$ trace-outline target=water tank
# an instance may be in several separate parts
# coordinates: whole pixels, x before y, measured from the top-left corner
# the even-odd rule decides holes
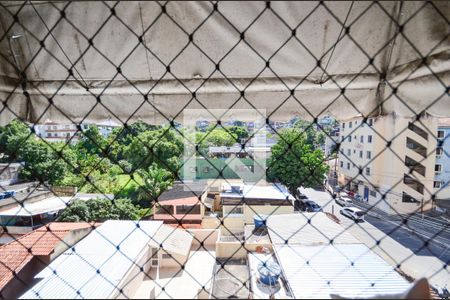
[[[267,216],[263,215],[256,215],[253,217],[255,228],[255,229],[264,228],[266,227],[266,222]]]
[[[277,284],[279,277],[281,273],[281,267],[275,262],[271,261],[269,262],[261,262],[258,267],[258,271],[260,275],[259,279],[261,283],[272,286]]]

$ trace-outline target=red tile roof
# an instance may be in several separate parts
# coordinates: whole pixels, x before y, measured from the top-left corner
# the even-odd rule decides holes
[[[53,222],[36,230],[0,247],[0,290],[12,279],[14,278],[13,272],[17,273],[26,266],[34,256],[49,256],[54,250],[54,249],[69,232],[77,229],[88,228],[99,224],[79,223],[63,223]]]

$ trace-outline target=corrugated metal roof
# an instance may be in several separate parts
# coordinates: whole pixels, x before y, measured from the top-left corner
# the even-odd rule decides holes
[[[339,245],[317,246],[285,245],[275,245],[275,253],[295,298],[330,298],[331,293],[340,295],[345,298],[363,298],[372,297],[381,294],[402,293],[409,287],[409,283],[403,278],[389,265],[366,246],[362,244],[337,244]]]
[[[44,278],[20,298],[107,298],[115,291],[126,273],[130,268],[162,224],[158,221],[110,221],[104,223],[73,247],[65,252],[52,262],[49,266],[36,276],[36,278]]]
[[[13,207],[5,209],[0,211],[0,216],[30,216],[43,213],[49,212],[56,211],[66,208],[68,203],[72,200],[72,197],[53,197],[41,200],[32,202],[24,202],[23,206],[18,204]]]
[[[361,242],[339,225],[328,218],[325,214],[320,212],[320,213],[285,214],[281,215],[273,215],[268,218],[267,223],[269,234],[273,244],[285,244],[287,240],[289,245],[297,244],[302,245],[328,245],[332,239],[334,244],[347,243],[361,243]]]

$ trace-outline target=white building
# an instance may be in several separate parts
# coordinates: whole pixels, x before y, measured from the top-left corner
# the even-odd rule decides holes
[[[46,121],[44,124],[35,126],[35,131],[37,136],[42,138],[48,141],[56,142],[65,141],[71,140],[71,142],[75,142],[79,140],[79,134],[77,124],[61,124],[50,121]],[[83,123],[82,128],[84,130],[88,128],[88,125],[84,124]]]
[[[78,124],[70,123],[65,124],[52,122],[53,121],[46,121],[44,124],[35,126],[36,135],[48,141],[60,142],[62,141],[64,142],[69,140],[73,143],[78,141],[81,135],[78,126]],[[91,126],[97,126],[102,136],[107,137],[111,133],[113,129],[121,126],[117,123],[110,120],[94,124],[86,123],[81,124],[81,131],[87,130]]]
[[[433,191],[434,167],[436,141],[431,133],[437,132],[437,122],[435,118],[423,117],[418,121],[398,117],[394,115],[386,116],[368,119],[367,124],[363,124],[363,118],[355,118],[341,122],[341,142],[338,165],[339,171],[339,183],[354,191],[358,192],[368,203],[392,214],[401,213],[410,213],[430,209],[433,205],[431,195]]]
[[[450,118],[440,118],[438,122],[437,138],[439,143],[436,149],[435,175],[433,187],[436,198],[439,202],[439,206],[441,206],[449,210],[450,210]]]

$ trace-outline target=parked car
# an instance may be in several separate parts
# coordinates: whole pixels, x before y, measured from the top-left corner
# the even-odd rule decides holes
[[[337,197],[335,200],[336,203],[341,206],[351,206],[353,202],[353,201],[350,197],[346,196],[339,196],[341,197]]]
[[[322,209],[320,205],[319,205],[315,202],[311,200],[307,200],[309,201],[304,202],[304,207],[305,207],[304,211],[309,212],[318,212],[322,211]]]
[[[363,200],[361,195],[357,194],[354,194],[356,195],[352,198],[357,201],[362,201]]]
[[[345,207],[340,210],[340,212],[341,214],[352,219],[356,221],[364,221],[364,215],[367,214],[363,211],[355,207]]]
[[[350,195],[346,192],[345,191],[341,191],[340,193],[339,191],[339,196],[342,197],[350,197]]]

